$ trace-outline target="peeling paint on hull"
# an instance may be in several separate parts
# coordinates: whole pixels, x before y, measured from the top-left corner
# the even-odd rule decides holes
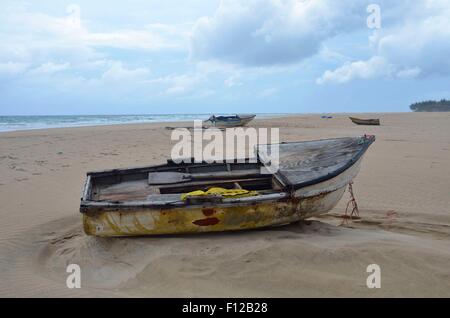
[[[156,209],[146,208],[130,211],[106,211],[88,212],[83,215],[84,230],[89,235],[109,237],[114,236],[129,236],[152,235],[187,233],[212,232],[252,229],[286,224],[302,220],[310,217],[328,212],[337,204],[345,191],[345,186],[336,190],[305,198],[292,198],[275,201],[269,201],[237,206],[226,206],[190,207],[167,209]]]

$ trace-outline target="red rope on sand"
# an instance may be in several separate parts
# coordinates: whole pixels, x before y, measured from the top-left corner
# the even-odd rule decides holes
[[[359,211],[358,207],[354,194],[352,184],[353,186],[353,182],[350,182],[348,186],[348,190],[350,194],[350,199],[347,204],[345,212],[345,216],[344,214],[343,219],[342,225],[344,222],[347,223],[347,219],[354,219],[359,218]],[[352,210],[349,217],[348,213],[348,210],[351,203],[352,205]]]

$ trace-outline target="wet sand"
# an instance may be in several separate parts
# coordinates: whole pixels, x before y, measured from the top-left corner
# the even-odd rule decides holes
[[[401,296],[450,297],[450,117],[449,113],[395,113],[366,115],[381,118],[382,126],[356,126],[342,113],[331,119],[321,119],[319,115],[258,120],[251,123],[255,127],[280,127],[280,141],[290,141],[369,134],[375,134],[377,139],[365,156],[361,170],[353,185],[362,219],[340,225],[348,198],[348,193],[329,214],[309,222],[268,229],[244,232],[160,237],[105,239],[86,236],[82,230],[78,206],[86,171],[163,163],[171,154],[170,130],[164,128],[168,123],[67,128],[0,133],[0,296],[124,297],[199,296],[249,297],[358,296],[366,297]],[[80,264],[82,271],[81,289],[67,289],[66,284],[66,265],[73,263]],[[381,266],[381,289],[368,289],[366,285],[366,267],[373,262]],[[187,123],[172,123],[181,127]]]

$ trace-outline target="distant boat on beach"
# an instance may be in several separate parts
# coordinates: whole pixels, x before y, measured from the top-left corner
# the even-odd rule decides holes
[[[380,125],[380,120],[378,119],[362,119],[353,117],[349,117],[350,120],[354,123],[358,125]]]
[[[363,156],[369,147],[375,140],[375,136],[350,137],[276,144],[258,147],[256,161],[247,159],[243,162],[223,163],[179,163],[169,160],[163,165],[138,168],[118,169],[88,173],[80,205],[85,234],[104,237],[214,232],[252,229],[287,224],[323,214],[334,208],[343,195],[347,187],[357,175]],[[273,164],[269,158],[275,145],[279,149],[279,170],[270,174],[267,168]]]
[[[237,127],[244,126],[254,119],[257,116],[253,114],[236,114],[238,115],[224,116],[219,116],[213,115],[207,120],[202,123],[206,126],[218,127],[222,128],[231,127]]]

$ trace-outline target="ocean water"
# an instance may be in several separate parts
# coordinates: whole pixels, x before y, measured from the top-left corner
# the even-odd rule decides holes
[[[122,124],[139,123],[164,122],[185,121],[192,121],[196,119],[205,120],[209,118],[210,114],[150,114],[148,115],[73,115],[51,116],[0,116],[0,132],[11,131],[37,129],[73,127]],[[288,114],[271,114],[265,113],[263,114],[257,114],[257,118],[268,118],[282,116]]]

